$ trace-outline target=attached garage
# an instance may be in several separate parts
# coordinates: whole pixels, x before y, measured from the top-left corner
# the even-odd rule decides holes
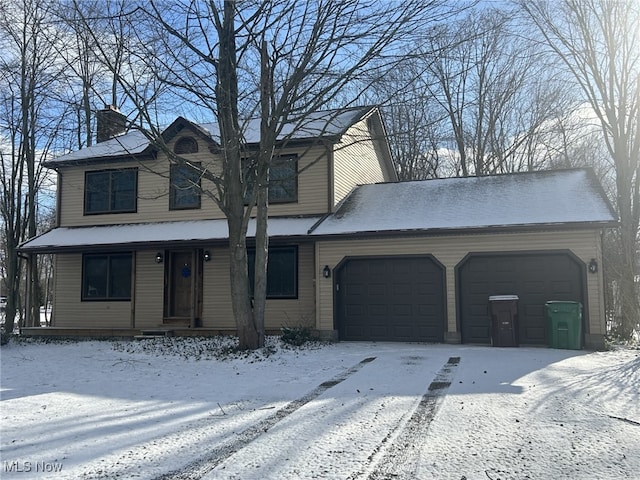
[[[469,254],[457,267],[457,276],[460,330],[463,343],[486,344],[491,343],[491,323],[488,298],[493,295],[518,295],[518,321],[517,330],[519,343],[525,345],[548,345],[549,336],[545,312],[545,302],[550,301],[575,301],[585,304],[585,296],[586,276],[584,264],[572,254],[568,252],[540,252],[524,253],[515,253]]]
[[[341,340],[443,342],[446,322],[444,282],[444,268],[431,256],[390,256],[388,257],[356,258],[346,258],[336,269],[336,329]]]
[[[576,169],[478,177],[456,178],[357,186],[333,213],[314,226],[310,234],[316,238],[317,272],[334,273],[318,279],[316,313],[319,330],[331,330],[332,338],[349,340],[427,341],[491,345],[491,324],[489,297],[518,296],[517,338],[517,345],[549,345],[545,307],[547,301],[571,301],[583,304],[582,343],[588,348],[602,348],[606,331],[604,296],[602,240],[603,230],[617,226],[616,216],[592,170]],[[496,317],[503,314],[505,305],[496,303],[494,310]]]

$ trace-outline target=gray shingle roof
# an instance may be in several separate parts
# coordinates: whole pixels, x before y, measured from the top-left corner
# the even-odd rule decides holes
[[[124,224],[78,227],[59,227],[29,240],[20,246],[20,251],[40,252],[58,250],[80,250],[88,248],[100,248],[117,246],[131,248],[135,246],[149,246],[157,244],[177,243],[186,242],[199,243],[228,240],[228,227],[226,219],[214,219],[211,220],[175,221],[165,222]],[[289,218],[273,218],[268,221],[268,232],[271,237],[287,237],[306,236],[308,231],[321,217],[291,217]],[[255,236],[255,219],[250,219],[247,235],[251,237]]]
[[[600,223],[608,227],[618,220],[597,179],[590,169],[577,169],[479,177],[457,178],[358,186],[346,199],[336,212],[328,217],[313,231],[314,235],[349,234],[371,232],[460,230],[505,227],[586,224]]]
[[[306,140],[318,138],[339,138],[350,127],[371,111],[374,107],[367,106],[314,112],[306,115],[300,119],[291,121],[285,124],[278,138],[280,140]],[[80,161],[99,161],[131,155],[136,156],[152,150],[151,142],[141,131],[133,130],[109,140],[60,156],[47,162],[47,166],[54,167],[68,163],[74,163]],[[260,119],[253,119],[246,122],[243,127],[246,144],[258,144],[260,137]],[[211,140],[219,143],[219,131],[216,123],[204,123],[195,125],[201,132],[210,136]]]

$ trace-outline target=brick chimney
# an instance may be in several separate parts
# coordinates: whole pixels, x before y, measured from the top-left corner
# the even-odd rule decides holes
[[[105,105],[105,108],[96,112],[97,129],[96,138],[96,142],[99,143],[110,139],[118,135],[126,132],[126,124],[127,120],[126,116],[119,111],[114,105]]]

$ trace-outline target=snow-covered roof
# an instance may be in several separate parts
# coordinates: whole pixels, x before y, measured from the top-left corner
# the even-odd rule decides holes
[[[357,186],[335,213],[329,216],[313,231],[313,235],[327,235],[401,231],[430,231],[546,225],[600,223],[607,225],[615,223],[617,219],[599,183],[590,168],[480,177],[456,178]]]
[[[618,219],[591,169],[577,169],[493,176],[445,179],[366,185],[357,187],[334,214],[324,217],[275,217],[268,220],[268,232],[271,237],[350,235],[370,233],[435,232],[500,228],[587,225],[613,226]],[[19,250],[37,252],[92,247],[148,245],[171,243],[221,241],[228,239],[228,228],[226,219],[183,221],[80,227],[60,227],[24,243]],[[255,220],[249,222],[248,237],[255,235]]]
[[[122,157],[128,155],[138,155],[142,153],[150,146],[150,142],[146,136],[139,130],[133,130],[127,133],[122,134],[110,139],[76,151],[61,156],[46,162],[48,166],[54,166],[58,164],[69,163],[81,160],[93,159],[97,160],[111,158]]]
[[[290,121],[284,125],[278,137],[279,140],[302,140],[331,137],[339,137],[345,133],[347,129],[355,123],[372,109],[372,107],[356,107],[358,108],[340,109],[314,112],[306,115],[302,118]],[[244,139],[247,144],[257,144],[260,140],[260,119],[251,119],[242,126],[244,133]],[[214,123],[199,124],[202,129],[208,131],[213,139],[218,141],[220,136],[218,125]]]
[[[285,124],[277,140],[294,140],[298,141],[319,138],[338,138],[345,133],[347,129],[371,111],[374,107],[367,106],[314,112]],[[140,130],[134,130],[108,140],[74,152],[69,153],[48,161],[47,166],[53,167],[60,165],[81,161],[102,160],[146,153],[147,149],[152,150],[151,142]],[[260,140],[260,119],[250,119],[243,126],[246,144],[257,144]],[[210,136],[212,141],[219,143],[219,129],[217,124],[213,123],[192,124],[202,133]],[[170,125],[163,135],[172,130]],[[192,123],[183,118],[183,122]]]
[[[228,228],[226,219],[182,221],[78,227],[59,227],[26,242],[20,246],[20,251],[31,252],[82,249],[88,247],[136,246],[186,242],[201,243],[223,241],[228,238]],[[321,217],[285,217],[268,219],[268,232],[271,238],[304,236]],[[255,234],[255,220],[251,219],[248,226],[248,236],[252,238]]]

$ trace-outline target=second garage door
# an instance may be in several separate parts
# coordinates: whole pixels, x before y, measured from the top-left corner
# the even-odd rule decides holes
[[[545,302],[554,300],[584,302],[583,287],[583,269],[577,259],[568,253],[533,253],[529,254],[475,254],[468,257],[458,269],[458,279],[461,330],[463,343],[474,343],[487,344],[491,343],[491,321],[489,312],[488,297],[501,294],[518,295],[518,336],[520,344],[539,345],[547,345],[549,341],[545,311]]]
[[[444,297],[444,269],[439,263],[429,256],[417,257],[385,257],[348,259],[336,270],[336,321],[340,339],[345,340],[439,342],[444,341],[445,316]]]

